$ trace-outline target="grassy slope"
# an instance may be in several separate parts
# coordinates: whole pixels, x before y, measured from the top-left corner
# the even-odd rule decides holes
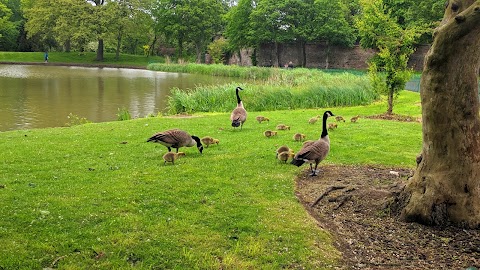
[[[303,168],[277,163],[274,152],[278,146],[286,144],[298,151],[300,144],[292,141],[292,135],[296,132],[306,133],[308,139],[318,138],[320,131],[320,124],[310,125],[306,122],[311,117],[322,113],[324,109],[262,112],[271,119],[270,123],[259,124],[253,120],[257,113],[250,112],[249,118],[242,131],[233,131],[229,124],[229,113],[198,114],[191,118],[146,118],[129,121],[82,125],[75,127],[6,132],[0,133],[1,165],[0,184],[0,201],[4,203],[0,209],[0,269],[39,269],[50,266],[58,258],[58,269],[129,269],[133,266],[140,269],[274,269],[285,268],[330,269],[339,255],[334,249],[328,233],[321,231],[294,197],[294,178]],[[421,125],[417,123],[402,123],[360,118],[358,123],[340,123],[338,129],[330,133],[332,150],[325,164],[376,164],[390,166],[413,167],[415,155],[419,152],[421,144]],[[202,155],[194,148],[182,149],[188,154],[173,165],[164,166],[161,157],[166,151],[166,147],[145,142],[153,133],[174,127],[184,129],[199,136],[209,135],[220,139],[220,144],[206,149]],[[398,113],[420,116],[419,94],[403,92],[394,110]],[[333,113],[347,117],[385,112],[385,103],[359,107],[332,108]],[[262,136],[264,130],[274,128],[280,122],[291,126],[291,131],[279,131],[279,136],[268,139]]]

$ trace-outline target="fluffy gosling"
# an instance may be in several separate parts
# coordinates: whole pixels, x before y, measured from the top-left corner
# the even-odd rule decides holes
[[[351,118],[351,122],[354,123],[356,123],[360,117],[359,115],[356,116]]]
[[[263,123],[261,122],[265,121],[269,122],[269,118],[267,117],[261,116],[257,116],[256,119],[259,123]]]
[[[301,133],[297,133],[293,135],[294,142],[295,141],[299,141],[301,142],[305,140],[306,136],[306,135]]]
[[[282,162],[286,163],[289,159],[293,158],[295,154],[293,151],[284,151],[282,152],[277,155],[277,159],[281,162]]]
[[[165,166],[167,162],[171,162],[174,166],[175,159],[176,160],[181,156],[185,156],[185,153],[183,152],[173,153],[175,152],[167,152],[167,153],[163,155],[164,163]]]
[[[276,136],[277,134],[277,132],[275,131],[268,130],[264,132],[264,136],[268,138],[273,137],[271,136]]]
[[[286,152],[284,151],[292,152],[293,154],[293,149],[290,149],[288,146],[284,145],[280,147],[276,150],[276,156],[278,159],[278,155],[282,152]]]
[[[290,126],[288,126],[284,124],[281,124],[277,125],[276,129],[279,130],[290,130]]]
[[[328,130],[331,130],[332,131],[338,127],[339,126],[335,123],[329,123],[328,126]]]
[[[308,123],[311,124],[315,124],[318,120],[319,119],[318,116],[317,117],[313,117],[309,119]]]
[[[344,123],[345,121],[345,119],[341,116],[336,116],[335,119],[337,122],[343,121]]]
[[[201,139],[201,142],[206,145],[207,149],[209,146],[209,145],[216,144],[218,145],[219,144],[219,140],[217,139],[215,139],[209,136],[206,136]]]

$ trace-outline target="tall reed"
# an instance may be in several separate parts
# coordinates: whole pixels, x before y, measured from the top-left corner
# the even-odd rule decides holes
[[[245,90],[241,92],[241,97],[247,110],[256,111],[315,108],[320,107],[365,105],[379,98],[378,94],[373,91],[366,76],[359,76],[346,73],[333,75],[317,71],[299,70],[299,71],[271,73],[273,74],[261,83],[249,83],[241,85]],[[231,84],[218,86],[199,86],[188,91],[183,91],[177,88],[171,90],[171,94],[168,101],[169,113],[174,114],[185,112],[189,113],[198,112],[228,112],[236,105],[234,90],[237,85]]]

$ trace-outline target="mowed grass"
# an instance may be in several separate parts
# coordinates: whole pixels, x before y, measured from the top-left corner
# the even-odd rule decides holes
[[[370,164],[393,167],[415,167],[415,157],[421,146],[421,124],[417,122],[406,123],[362,118],[356,123],[349,123],[350,117],[357,115],[364,116],[386,112],[386,103],[380,102],[366,106],[257,112],[249,111],[249,118],[241,131],[230,128],[229,113],[201,113],[188,117],[157,117],[105,123],[92,123],[66,128],[11,131],[0,133],[1,165],[0,184],[0,216],[0,269],[40,269],[48,267],[62,269],[332,269],[341,255],[333,248],[331,235],[319,228],[295,197],[295,177],[307,170],[307,166],[299,168],[289,164],[282,164],[274,158],[276,148],[285,144],[298,151],[302,143],[292,141],[292,135],[297,132],[305,133],[308,139],[317,139],[321,131],[320,121],[313,125],[308,124],[308,118],[321,114],[327,109],[346,118],[347,122],[338,123],[339,127],[330,133],[331,153],[322,164]],[[163,165],[162,155],[168,151],[162,145],[145,142],[155,132],[177,127],[201,137],[208,135],[219,139],[221,144],[210,146],[201,155],[195,147],[181,149],[187,154],[172,165]],[[399,113],[420,117],[419,95],[415,93],[402,92],[394,108]],[[277,137],[265,138],[262,131],[275,128],[279,122],[291,126],[291,130],[279,131]],[[270,122],[259,124],[253,118],[261,114],[270,118]]]

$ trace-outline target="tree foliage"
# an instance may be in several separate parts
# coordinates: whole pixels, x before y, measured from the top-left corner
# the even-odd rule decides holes
[[[208,44],[215,36],[220,34],[224,25],[223,20],[223,16],[226,12],[226,6],[221,0],[189,0],[185,1],[171,0],[158,0],[153,13],[156,19],[156,31],[164,34],[167,40],[176,42],[178,51],[179,57],[183,57],[185,43],[191,44],[195,47],[197,62],[201,62],[201,55],[205,50]]]
[[[405,28],[398,22],[398,18],[394,16],[391,10],[384,4],[383,0],[360,0],[363,10],[362,15],[357,19],[356,24],[359,31],[360,41],[363,47],[376,49],[378,52],[375,57],[371,59],[369,72],[374,86],[376,86],[379,92],[387,95],[388,99],[388,103],[387,114],[392,114],[394,97],[398,94],[410,77],[410,71],[407,66],[408,60],[410,56],[414,51],[413,46],[423,30],[415,26],[406,26]],[[378,75],[377,72],[383,72]]]

